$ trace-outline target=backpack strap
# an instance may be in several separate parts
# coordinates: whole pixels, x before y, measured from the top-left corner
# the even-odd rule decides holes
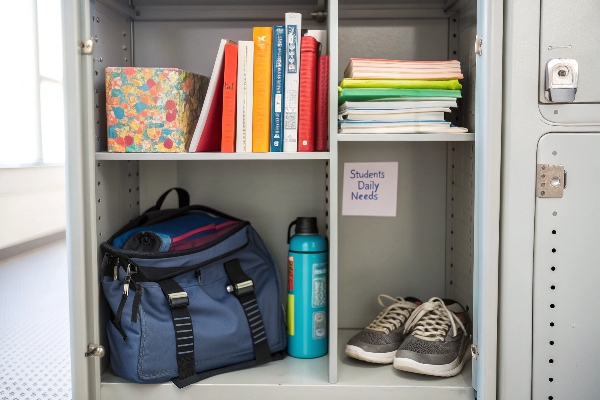
[[[188,308],[189,302],[189,298],[187,294],[178,283],[171,279],[167,279],[158,282],[162,290],[169,302],[176,338],[176,353],[179,377],[178,375],[178,379],[186,379],[195,375],[194,340],[192,321]]]
[[[146,213],[152,211],[156,211],[161,209],[163,203],[170,192],[174,190],[177,192],[179,204],[178,208],[182,208],[186,207],[190,205],[190,198],[189,194],[184,188],[175,187],[168,190],[161,195],[154,206],[153,206],[147,210],[146,209]]]
[[[224,264],[225,270],[233,285],[227,287],[228,291],[234,293],[240,302],[246,316],[249,326],[252,338],[255,357],[257,365],[268,363],[271,359],[271,354],[265,329],[260,311],[255,294],[253,281],[246,275],[242,269],[238,259],[232,259]]]

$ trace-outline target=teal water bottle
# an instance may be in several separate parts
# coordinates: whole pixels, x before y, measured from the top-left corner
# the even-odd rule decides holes
[[[327,354],[327,284],[328,248],[326,239],[318,234],[317,219],[313,217],[299,217],[288,227],[288,241],[289,245],[288,262],[288,291],[287,322],[288,354],[298,358],[315,358]],[[295,225],[295,235],[291,237],[291,229]]]

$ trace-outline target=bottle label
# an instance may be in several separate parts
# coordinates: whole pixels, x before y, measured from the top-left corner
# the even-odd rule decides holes
[[[293,292],[294,288],[294,259],[291,255],[288,258],[288,290]]]
[[[326,317],[325,312],[321,311],[322,312],[317,312],[313,313],[313,340],[326,339]]]
[[[312,285],[312,308],[326,307],[327,292],[326,289],[327,285],[326,281],[327,267],[327,263],[315,263],[312,267],[312,276],[313,280]]]
[[[294,307],[295,299],[293,294],[288,294],[287,311],[287,334],[291,336],[295,336],[295,316]]]

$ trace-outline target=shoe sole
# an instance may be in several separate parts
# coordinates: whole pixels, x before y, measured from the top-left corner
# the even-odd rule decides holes
[[[396,350],[390,352],[384,353],[376,353],[368,352],[359,347],[351,345],[347,345],[345,351],[348,356],[356,359],[373,363],[382,364],[392,364],[394,361],[394,357],[396,353]]]
[[[465,353],[458,364],[456,360],[449,364],[441,365],[422,364],[412,359],[406,358],[395,358],[393,362],[394,368],[404,371],[440,377],[451,377],[459,374],[471,355],[469,351],[465,351]]]

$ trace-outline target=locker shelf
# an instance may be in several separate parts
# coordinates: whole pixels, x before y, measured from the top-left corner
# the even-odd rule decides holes
[[[118,377],[108,370],[102,375],[101,398],[110,400],[142,397],[146,400],[173,398],[189,399],[202,397],[211,398],[231,398],[238,397],[242,389],[247,398],[268,398],[273,395],[288,399],[306,398],[311,395],[317,398],[342,399],[376,397],[382,399],[406,400],[417,398],[442,398],[448,400],[471,400],[474,394],[471,382],[471,362],[467,363],[460,375],[448,378],[438,378],[397,371],[390,365],[381,365],[371,364],[348,358],[344,352],[345,342],[359,330],[343,329],[338,333],[339,355],[338,363],[339,379],[337,384],[327,383],[328,356],[307,360],[298,359],[291,357],[256,368],[219,375],[208,379],[181,390],[171,383],[141,385],[130,383]]]
[[[330,160],[330,152],[313,152],[285,153],[281,152],[275,153],[222,153],[218,152],[188,153],[122,153],[96,152],[95,158],[99,161],[101,160],[124,161],[130,160],[147,161],[161,161],[198,160],[293,160]]]
[[[337,134],[337,141],[437,141],[441,142],[446,141],[446,142],[453,141],[475,141],[475,133],[442,134],[436,134]]]

